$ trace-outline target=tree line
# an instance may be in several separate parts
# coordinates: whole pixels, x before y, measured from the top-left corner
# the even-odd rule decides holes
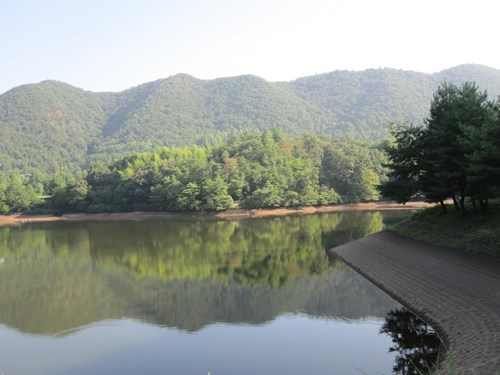
[[[295,137],[286,137],[278,128],[261,132],[246,132],[228,140],[206,146],[180,147],[162,147],[150,152],[136,153],[109,164],[97,163],[81,174],[53,183],[52,198],[46,203],[52,208],[60,211],[99,212],[146,210],[175,211],[220,211],[236,207],[249,208],[266,208],[296,206],[323,205],[377,199],[378,195],[376,187],[385,176],[382,164],[386,161],[381,148],[348,138],[330,139],[306,135]]]
[[[0,214],[23,212],[60,213],[67,212],[109,212],[143,210],[158,211],[219,211],[239,207],[248,209],[299,206],[322,205],[378,199],[379,195],[376,186],[384,180],[386,171],[383,165],[387,160],[383,151],[382,143],[376,144],[358,141],[348,137],[335,139],[308,135],[287,137],[278,128],[261,132],[244,132],[231,136],[226,142],[220,137],[215,137],[205,146],[179,147],[162,147],[146,152],[137,152],[112,162],[96,162],[87,169],[79,172],[65,167],[48,177],[41,173],[22,174],[17,170],[4,171],[0,169]]]
[[[488,100],[487,93],[480,91],[476,83],[466,82],[460,86],[444,82],[434,94],[431,104],[429,116],[422,125],[416,126],[399,125],[392,128],[394,142],[386,148],[389,161],[388,166],[390,170],[387,181],[381,185],[381,193],[392,198],[401,203],[405,203],[416,194],[423,194],[428,201],[440,203],[446,213],[445,200],[451,199],[457,211],[467,212],[466,199],[470,200],[474,210],[484,212],[487,208],[489,199],[500,196],[500,106],[498,102]]]

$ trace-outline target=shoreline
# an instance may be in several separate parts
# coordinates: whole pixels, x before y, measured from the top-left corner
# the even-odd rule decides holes
[[[334,212],[357,211],[400,210],[414,210],[432,206],[432,204],[421,201],[414,201],[404,205],[391,202],[375,202],[333,205],[329,206],[265,209],[253,209],[249,210],[241,209],[236,209],[219,212],[147,212],[140,211],[132,212],[102,213],[70,213],[59,216],[53,215],[37,215],[19,214],[0,216],[0,226],[5,225],[17,225],[25,223],[40,222],[69,221],[97,221],[120,220],[163,219],[168,218],[175,219],[204,218],[227,219],[286,216],[293,215],[303,215]]]

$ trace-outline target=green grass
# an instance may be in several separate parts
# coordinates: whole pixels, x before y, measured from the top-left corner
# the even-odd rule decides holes
[[[413,215],[411,219],[391,227],[388,229],[403,235],[428,242],[456,249],[482,253],[492,254],[500,256],[500,202],[493,202],[489,204],[488,212],[484,214],[474,213],[471,206],[469,212],[465,214],[455,211],[453,205],[448,205],[448,213],[443,214],[440,206],[436,206],[419,211]]]

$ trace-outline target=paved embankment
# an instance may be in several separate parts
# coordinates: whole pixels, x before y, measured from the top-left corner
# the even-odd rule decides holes
[[[457,251],[411,239],[389,232],[381,232],[332,249],[333,253],[429,323],[438,331],[448,350],[445,362],[441,366],[444,371],[452,364],[454,374],[500,374],[500,259],[492,257]]]

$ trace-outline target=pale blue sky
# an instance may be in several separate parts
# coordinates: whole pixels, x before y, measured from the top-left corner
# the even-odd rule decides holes
[[[119,91],[143,83],[179,73],[185,73],[204,79],[253,73],[270,81],[291,80],[299,77],[341,69],[356,70],[385,67],[433,72],[464,63],[475,63],[500,68],[498,13],[500,8],[496,0],[453,1],[431,0],[218,0],[0,0],[0,93],[22,84],[54,78],[91,91]]]

